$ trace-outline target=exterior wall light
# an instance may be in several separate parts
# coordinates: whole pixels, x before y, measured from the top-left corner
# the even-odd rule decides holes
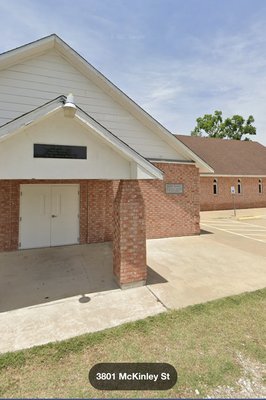
[[[63,107],[64,111],[64,113],[65,117],[72,118],[74,118],[77,108],[74,102],[74,97],[72,93],[70,93],[67,97],[66,101]]]

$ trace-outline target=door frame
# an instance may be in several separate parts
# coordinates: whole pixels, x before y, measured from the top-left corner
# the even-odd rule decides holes
[[[19,196],[21,200],[22,190],[22,188],[28,186],[51,186],[75,186],[77,187],[78,197],[78,210],[77,231],[77,235],[78,239],[77,243],[70,244],[66,244],[51,246],[51,245],[47,247],[48,246],[32,247],[33,248],[46,248],[64,246],[78,244],[80,244],[80,206],[81,208],[80,201],[80,183],[55,183],[57,182],[49,183],[45,183],[39,182],[41,183],[23,183],[19,185]],[[21,248],[22,237],[20,236],[22,235],[21,230],[21,222],[22,206],[22,202],[20,199],[19,204],[19,222],[18,243],[18,249],[22,249],[21,250],[25,249],[26,250],[28,248]]]

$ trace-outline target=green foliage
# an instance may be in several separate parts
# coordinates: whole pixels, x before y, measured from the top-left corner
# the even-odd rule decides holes
[[[242,116],[238,115],[234,115],[230,118],[226,118],[223,122],[222,111],[218,111],[216,110],[213,115],[211,114],[206,114],[202,117],[197,118],[197,125],[191,133],[192,136],[203,136],[203,133],[207,134],[208,137],[215,138],[222,138],[238,140],[242,140],[244,136],[244,140],[249,140],[246,135],[256,135],[256,128],[251,124],[255,121],[251,114],[246,121]]]

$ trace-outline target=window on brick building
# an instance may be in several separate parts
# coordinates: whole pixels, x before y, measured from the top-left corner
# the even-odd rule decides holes
[[[217,179],[214,179],[213,182],[213,194],[216,195],[218,194],[218,183]]]
[[[259,179],[259,184],[258,188],[259,190],[259,194],[262,194],[263,189],[262,184],[262,179]]]
[[[242,192],[242,188],[241,181],[239,178],[238,181],[237,190],[238,194],[241,194]]]

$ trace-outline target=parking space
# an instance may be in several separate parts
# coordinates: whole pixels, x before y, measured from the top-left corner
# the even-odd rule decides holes
[[[168,308],[177,308],[218,298],[255,290],[266,287],[266,209],[251,209],[247,210],[237,210],[236,218],[232,210],[208,212],[201,213],[201,236],[161,239],[148,241],[148,262],[150,267],[166,279],[168,283],[153,285],[150,289]]]
[[[235,216],[232,210],[205,212],[201,212],[201,226],[202,230],[212,232],[216,231],[216,235],[219,231],[230,235],[234,235],[257,242],[266,243],[266,208],[260,208],[258,209],[248,209],[236,210]]]
[[[203,219],[201,223],[202,228],[205,229],[217,230],[221,231],[226,232],[233,235],[241,236],[248,239],[264,243],[266,243],[266,218],[260,219],[254,219],[250,223],[251,219],[245,220],[221,220]]]

